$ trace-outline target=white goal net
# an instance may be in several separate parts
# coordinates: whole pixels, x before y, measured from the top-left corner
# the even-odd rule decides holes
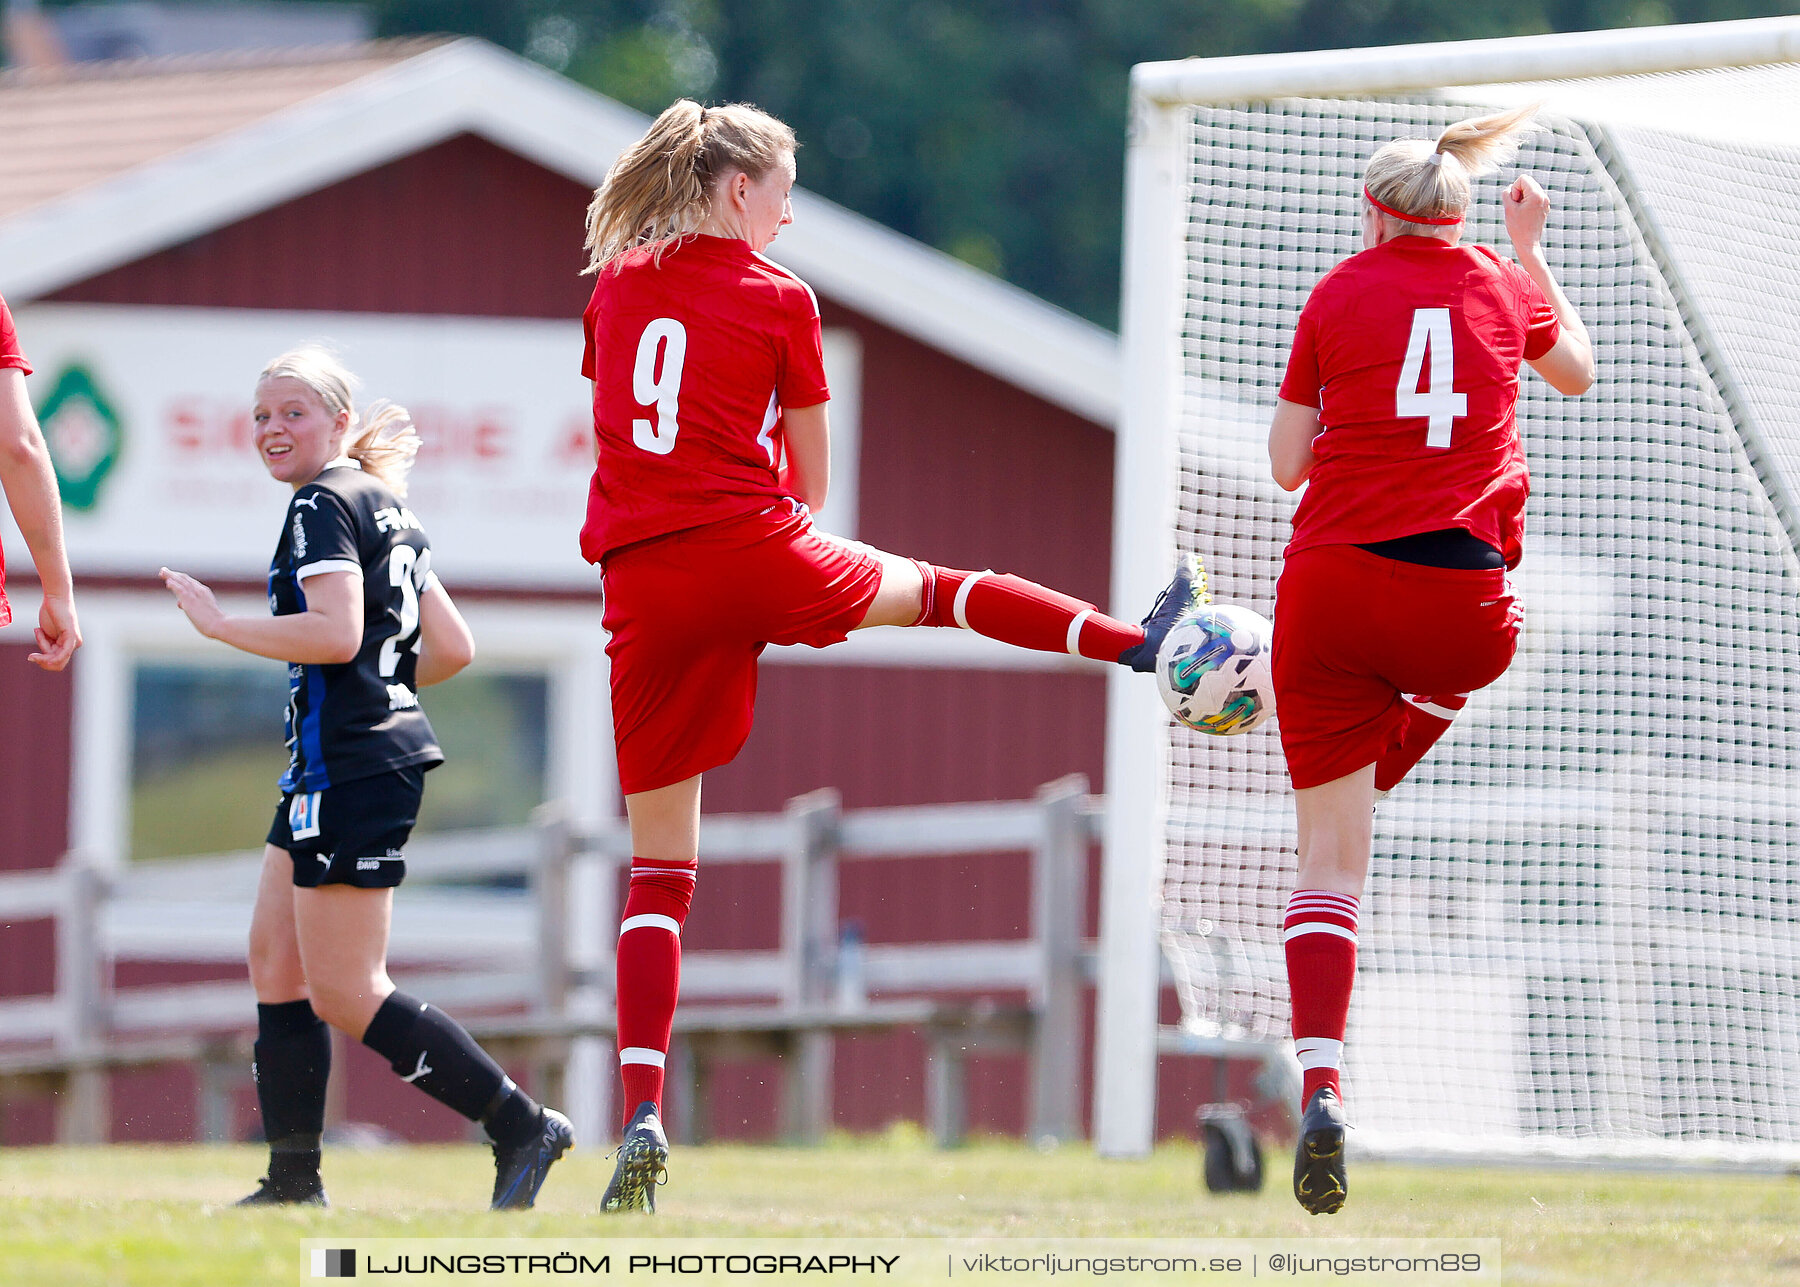
[[[1566,400],[1526,371],[1518,413],[1533,475],[1524,563],[1514,575],[1527,615],[1519,657],[1378,811],[1344,1072],[1355,1142],[1374,1152],[1502,1148],[1547,1156],[1800,1159],[1800,1100],[1789,1088],[1800,1059],[1800,592],[1795,499],[1800,486],[1800,62],[1751,67],[1365,93],[1313,87],[1307,96],[1195,100],[1159,108],[1173,176],[1163,270],[1179,281],[1179,347],[1165,347],[1177,493],[1172,543],[1206,558],[1216,599],[1270,612],[1293,502],[1269,480],[1264,440],[1297,316],[1312,284],[1359,245],[1361,167],[1376,147],[1494,107],[1542,100],[1544,127],[1510,168],[1479,183],[1466,238],[1508,251],[1498,196],[1517,171],[1534,173],[1554,199],[1547,255],[1594,337],[1601,377],[1588,396]],[[1161,931],[1190,1031],[1285,1041],[1289,1003],[1278,927],[1295,872],[1292,811],[1277,732],[1272,727],[1232,740],[1174,731],[1166,759]]]

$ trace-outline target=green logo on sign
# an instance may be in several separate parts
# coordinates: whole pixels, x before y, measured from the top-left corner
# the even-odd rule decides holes
[[[118,459],[124,442],[120,419],[86,367],[75,363],[63,370],[37,412],[49,449],[64,504],[72,510],[89,511],[97,505],[101,488]]]

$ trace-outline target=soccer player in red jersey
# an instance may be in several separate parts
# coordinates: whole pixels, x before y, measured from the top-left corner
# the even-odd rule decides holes
[[[789,127],[747,104],[707,109],[683,99],[616,161],[590,207],[587,245],[597,281],[586,315],[584,373],[593,380],[598,455],[581,542],[585,556],[602,567],[617,760],[635,852],[617,954],[617,1022],[626,1128],[604,1210],[652,1210],[668,1149],[658,1114],[679,977],[679,933],[691,902],[697,872],[700,775],[733,759],[751,730],[759,652],[768,644],[827,646],[869,626],[958,626],[1019,646],[1153,669],[1157,645],[1197,592],[1193,568],[1183,567],[1141,626],[1118,622],[1086,603],[1013,576],[936,567],[825,535],[811,521],[829,482],[827,399],[818,303],[805,282],[760,254],[791,219],[795,140]]]
[[[19,344],[11,312],[0,298],[0,486],[34,560],[44,596],[34,637],[39,651],[29,654],[29,660],[48,671],[61,671],[82,642],[73,599],[73,585],[63,540],[59,491],[49,454],[26,391],[25,378],[32,370]],[[11,609],[5,594],[4,555],[0,551],[0,627],[11,622]]]
[[[1519,562],[1528,474],[1514,418],[1521,360],[1563,394],[1583,394],[1594,380],[1593,353],[1584,327],[1550,271],[1540,246],[1550,202],[1535,180],[1522,174],[1504,193],[1504,215],[1517,263],[1485,247],[1459,244],[1474,177],[1509,159],[1533,114],[1530,108],[1453,124],[1435,140],[1396,140],[1377,151],[1364,171],[1363,251],[1334,267],[1313,290],[1301,315],[1268,441],[1274,479],[1287,491],[1307,483],[1277,588],[1273,668],[1283,745],[1296,795],[1300,873],[1283,923],[1296,1049],[1304,1071],[1303,1117],[1293,1185],[1300,1204],[1314,1214],[1338,1211],[1347,1195],[1339,1070],[1356,953],[1357,914],[1371,855],[1373,804],[1424,757],[1472,692],[1498,679],[1513,657],[1521,618],[1505,574]]]

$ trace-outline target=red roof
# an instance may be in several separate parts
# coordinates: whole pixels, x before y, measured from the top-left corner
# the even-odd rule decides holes
[[[0,79],[0,220],[68,193],[154,161],[411,58],[444,41],[430,38],[379,41],[347,46],[220,55],[136,59],[4,71]]]

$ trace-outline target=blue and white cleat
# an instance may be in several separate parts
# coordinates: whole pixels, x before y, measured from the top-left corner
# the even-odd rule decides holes
[[[564,1115],[546,1107],[542,1112],[539,1130],[515,1144],[503,1146],[496,1142],[493,1146],[496,1169],[496,1177],[491,1210],[520,1210],[532,1208],[551,1166],[565,1153],[572,1149],[575,1143],[572,1125]]]
[[[1140,623],[1145,632],[1145,641],[1122,652],[1117,659],[1119,663],[1139,672],[1154,673],[1160,648],[1170,629],[1194,607],[1209,600],[1205,567],[1197,555],[1180,556],[1173,579],[1159,595],[1151,610]]]

